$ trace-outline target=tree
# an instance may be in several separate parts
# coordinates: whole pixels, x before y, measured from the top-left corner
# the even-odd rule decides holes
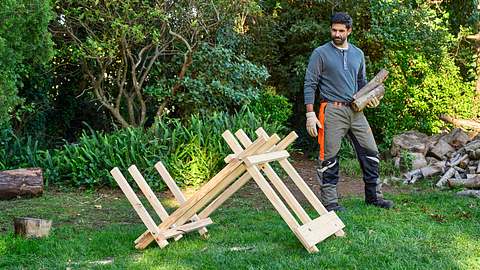
[[[48,1],[42,0],[2,0],[1,5],[2,9],[0,13],[0,113],[0,131],[4,132],[10,129],[12,113],[16,110],[19,115],[21,108],[17,107],[23,104],[23,99],[18,96],[18,91],[23,85],[22,80],[28,80],[31,72],[39,66],[45,66],[53,55],[53,43],[50,35],[48,31],[48,24],[52,17],[51,9]],[[0,134],[0,138],[5,137]]]
[[[244,3],[234,4],[222,1],[154,1],[132,0],[122,1],[71,0],[56,2],[59,21],[54,29],[62,51],[66,52],[71,61],[78,61],[85,76],[89,79],[90,85],[85,90],[92,91],[97,101],[108,110],[121,126],[143,126],[147,121],[149,112],[153,110],[156,116],[161,116],[173,100],[184,87],[183,82],[187,72],[192,64],[193,55],[199,47],[200,42],[215,40],[216,31],[226,19],[222,16],[243,7]],[[172,77],[166,78],[171,82],[169,92],[156,105],[156,109],[149,108],[150,96],[143,91],[152,80],[151,69],[166,68],[175,71]]]

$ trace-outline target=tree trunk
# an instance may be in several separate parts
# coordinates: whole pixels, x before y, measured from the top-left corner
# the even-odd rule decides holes
[[[43,191],[43,179],[42,172],[41,168],[31,168],[27,169],[19,169],[4,171],[0,171],[0,199],[9,199],[14,198],[18,196],[25,196],[29,197],[38,196],[42,195]]]
[[[48,236],[51,226],[52,222],[51,220],[47,220],[32,218],[14,218],[14,227],[15,235],[26,237],[41,237]]]

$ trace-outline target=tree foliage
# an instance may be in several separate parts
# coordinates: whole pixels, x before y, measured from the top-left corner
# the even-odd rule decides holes
[[[151,115],[161,116],[186,95],[195,98],[198,86],[198,80],[191,76],[185,77],[196,71],[191,71],[194,59],[200,58],[205,49],[196,58],[195,53],[203,48],[200,44],[204,41],[214,40],[217,29],[226,21],[225,14],[244,7],[245,3],[233,4],[221,1],[145,1],[141,0],[113,1],[81,0],[83,1],[57,1],[57,13],[63,18],[56,27],[58,32],[67,36],[60,43],[62,52],[73,61],[78,61],[91,84],[85,89],[92,91],[96,100],[107,109],[121,126],[143,126]],[[225,59],[217,59],[222,62],[228,62],[230,56],[225,55]],[[211,74],[220,78],[223,74]],[[194,64],[201,68],[202,63]],[[191,103],[196,100],[186,100]],[[208,81],[215,80],[208,77]]]
[[[24,85],[23,80],[30,80],[30,76],[34,74],[38,68],[46,65],[53,55],[53,44],[47,27],[52,15],[51,9],[49,1],[41,0],[2,0],[0,5],[2,8],[0,12],[0,102],[0,129],[4,134],[11,126],[11,118],[15,112],[19,116],[23,110],[34,109],[26,103],[23,107],[17,107],[23,104],[22,99],[17,93]],[[1,133],[0,138],[4,137]]]

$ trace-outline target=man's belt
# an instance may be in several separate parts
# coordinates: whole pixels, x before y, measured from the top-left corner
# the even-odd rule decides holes
[[[322,100],[321,103],[328,103],[332,104],[336,107],[350,107],[352,103],[350,102],[346,102],[332,101]]]

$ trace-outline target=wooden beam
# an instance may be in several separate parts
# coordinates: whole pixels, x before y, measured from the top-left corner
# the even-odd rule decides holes
[[[164,181],[180,205],[184,204],[186,201],[186,199],[184,195],[171,176],[161,161],[160,161],[155,164],[155,167],[157,171],[161,176]],[[205,228],[200,228],[199,230],[199,234],[203,236],[209,231]],[[195,214],[191,219],[192,222],[198,221],[199,217]]]
[[[244,150],[238,142],[235,137],[231,132],[230,130],[226,130],[222,135],[222,136],[228,145],[232,150],[235,154],[239,154]]]
[[[291,164],[287,159],[279,161],[280,165],[287,173],[292,180],[304,195],[309,202],[320,215],[328,213],[325,207],[323,206],[318,198],[308,186]],[[341,230],[335,233],[338,236],[343,236],[346,234]]]
[[[297,237],[304,246],[310,252],[316,252],[319,250],[314,246],[308,244],[301,234],[297,234],[297,230],[300,226],[297,221],[289,211],[280,198],[275,192],[264,177],[256,166],[247,167],[248,172],[253,178],[257,184],[270,201],[282,218],[287,224],[290,229],[295,233]]]
[[[303,236],[306,242],[309,246],[314,245],[322,241],[336,232],[342,230],[345,226],[343,223],[334,212],[329,212],[298,228],[298,232]]]
[[[226,189],[216,198],[205,208],[199,213],[199,218],[203,218],[207,217],[217,209],[229,198],[234,194],[250,180],[251,178],[250,173],[246,172],[231,185]]]
[[[160,231],[156,225],[154,221],[148,213],[141,202],[132,189],[123,175],[117,167],[116,167],[110,171],[110,172],[125,195],[131,204],[132,206],[148,229],[146,233],[151,239],[156,241],[158,245],[162,248],[169,244],[165,237]]]
[[[265,163],[273,161],[287,158],[290,156],[288,152],[284,150],[282,151],[272,152],[268,153],[250,156],[245,158],[244,161],[247,167],[248,167],[262,163]]]

